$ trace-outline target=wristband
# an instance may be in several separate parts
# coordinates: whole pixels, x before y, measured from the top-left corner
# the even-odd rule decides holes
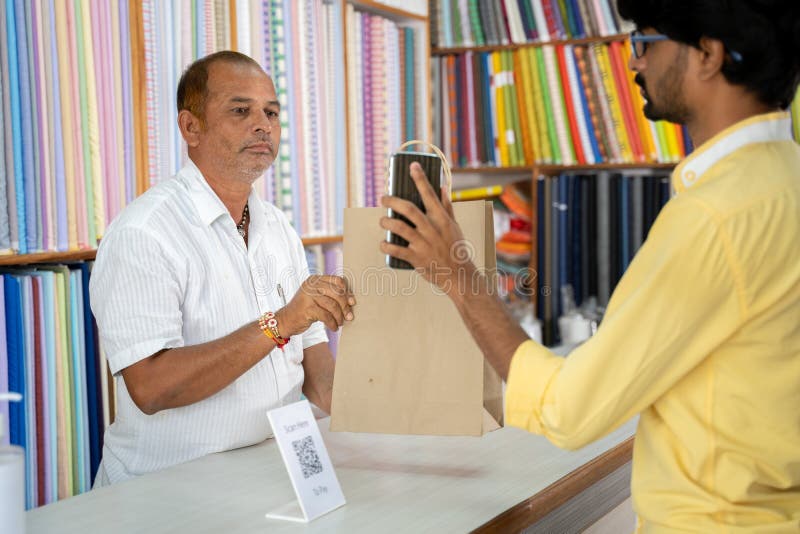
[[[274,312],[269,311],[260,316],[259,321],[259,326],[263,333],[275,343],[277,347],[283,350],[283,347],[290,341],[290,337],[284,338],[280,336],[278,329],[278,322]]]

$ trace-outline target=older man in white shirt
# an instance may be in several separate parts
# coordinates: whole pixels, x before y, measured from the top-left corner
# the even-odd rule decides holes
[[[334,330],[351,317],[355,301],[340,276],[309,276],[302,243],[281,211],[259,199],[251,185],[276,158],[280,136],[279,107],[273,82],[253,59],[234,52],[220,52],[194,62],[182,76],[178,89],[178,124],[188,147],[189,161],[175,177],[160,183],[133,201],[111,225],[100,246],[90,284],[91,306],[97,320],[100,339],[118,386],[116,419],[106,432],[102,461],[95,485],[106,485],[212,453],[253,444],[271,436],[266,410],[299,400],[301,392],[322,409],[329,412],[334,365],[322,323]]]

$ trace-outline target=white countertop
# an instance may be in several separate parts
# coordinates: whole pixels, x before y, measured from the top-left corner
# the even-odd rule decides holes
[[[264,514],[296,498],[275,442],[271,440],[250,447],[207,456],[200,459],[29,511],[27,515],[27,533],[135,533],[184,532],[201,533],[279,532],[461,532],[473,530],[534,495],[629,438],[635,431],[635,420],[627,423],[608,436],[576,452],[561,451],[545,439],[514,428],[503,428],[479,438],[340,433],[328,432],[328,418],[319,421],[320,428],[348,504],[308,524],[286,522],[264,518]]]

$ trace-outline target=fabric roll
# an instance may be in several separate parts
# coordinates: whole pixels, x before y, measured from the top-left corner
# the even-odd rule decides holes
[[[48,94],[48,99],[51,108],[52,154],[54,201],[56,237],[56,248],[61,251],[69,249],[69,231],[64,150],[62,123],[62,98],[60,68],[59,69],[62,24],[57,26],[55,0],[48,0],[46,17],[49,23],[49,38],[50,58],[48,76],[52,83],[51,89]]]
[[[45,377],[45,403],[44,430],[45,461],[47,462],[45,487],[47,504],[54,502],[58,499],[57,487],[57,476],[58,470],[57,457],[57,436],[56,361],[55,357],[56,329],[54,306],[56,298],[54,289],[53,272],[39,270],[39,275],[42,281],[44,307],[43,310],[45,341],[44,345]]]
[[[68,41],[71,56],[70,63],[70,94],[71,108],[67,111],[72,114],[74,142],[74,208],[74,215],[77,221],[77,241],[76,248],[83,249],[89,247],[89,234],[90,206],[87,202],[87,180],[91,180],[89,167],[88,126],[81,118],[86,115],[85,84],[85,65],[82,36],[83,32],[80,5],[71,4],[66,7],[67,17]]]
[[[131,9],[127,0],[119,0],[118,11],[119,16],[120,50],[119,56],[120,62],[121,83],[117,91],[122,106],[122,151],[124,162],[124,175],[125,185],[124,190],[121,194],[123,204],[130,202],[136,195],[136,182],[135,178],[139,155],[136,143],[138,118],[134,106],[133,88],[139,77],[134,78],[134,71],[131,64],[131,49],[138,40],[137,34],[138,28],[134,26],[131,17]]]
[[[46,486],[48,466],[45,460],[46,449],[45,444],[45,437],[46,429],[44,419],[45,415],[46,397],[45,387],[46,381],[46,371],[44,366],[46,362],[43,346],[44,342],[43,298],[40,278],[34,272],[30,277],[32,293],[33,349],[31,354],[33,373],[33,388],[35,392],[34,417],[36,431],[34,437],[36,443],[35,460],[36,485],[33,506],[40,506],[45,504],[46,498]]]
[[[103,203],[102,208],[103,220],[97,222],[97,237],[101,239],[112,213],[116,212],[114,202],[118,197],[119,181],[121,176],[117,171],[117,153],[115,140],[116,126],[121,120],[107,120],[115,117],[119,118],[114,105],[113,84],[114,73],[112,60],[113,44],[111,36],[113,24],[109,17],[109,2],[98,2],[93,5],[91,20],[92,32],[92,40],[95,45],[95,78],[97,89],[97,118],[99,130],[99,145],[100,175],[96,177],[95,189],[103,193]]]
[[[33,310],[33,294],[31,276],[21,274],[16,276],[20,284],[22,331],[22,356],[23,360],[22,369],[25,392],[24,411],[22,422],[25,436],[26,480],[26,508],[36,507],[38,488],[36,462],[37,453],[36,428],[36,410],[35,367]]]
[[[38,64],[36,24],[34,10],[36,6],[32,3],[28,3],[24,8],[25,16],[25,45],[27,49],[27,90],[28,106],[27,110],[29,135],[31,143],[24,148],[27,155],[29,173],[26,177],[26,200],[31,208],[27,211],[29,230],[28,251],[43,251],[43,221],[44,214],[42,210],[42,175],[40,157],[41,145],[39,141],[39,101],[37,97],[38,87]]]
[[[34,163],[35,155],[33,137],[33,103],[31,99],[30,38],[27,3],[22,0],[15,0],[15,25],[18,68],[18,94],[21,116],[21,141],[22,175],[24,212],[25,244],[24,252],[33,252],[37,250],[37,220],[38,216],[37,205],[36,178],[34,170]]]
[[[37,104],[36,121],[37,171],[39,179],[39,189],[40,214],[39,218],[40,232],[40,241],[36,246],[41,250],[55,250],[55,227],[52,171],[50,165],[52,160],[50,123],[51,125],[50,100],[53,95],[48,96],[51,81],[48,75],[51,58],[50,51],[49,36],[45,29],[49,30],[48,9],[40,3],[31,3],[31,14],[33,37],[33,51],[35,74],[35,89],[33,97]]]
[[[74,78],[71,67],[72,59],[68,26],[68,17],[70,12],[62,2],[54,1],[54,12],[53,19],[56,25],[57,44],[56,42],[57,60],[53,62],[59,70],[53,80],[58,80],[59,103],[57,107],[57,115],[60,119],[56,141],[58,147],[59,138],[61,143],[63,162],[63,181],[61,185],[65,211],[63,215],[66,226],[66,249],[76,249],[78,242],[78,220],[76,212],[76,169],[75,146],[76,137],[73,115],[73,111],[76,107],[72,100],[72,82]]]
[[[85,143],[85,166],[87,178],[85,187],[87,212],[87,245],[91,248],[97,248],[97,238],[102,235],[105,224],[105,219],[103,178],[101,160],[101,148],[100,129],[98,119],[98,95],[91,27],[92,23],[88,3],[80,1],[80,29],[82,52],[85,68],[85,77],[82,81],[82,101],[86,103],[81,108],[86,110],[82,117],[82,123],[86,125]]]
[[[26,213],[23,162],[23,142],[20,88],[20,79],[18,49],[18,37],[16,29],[16,14],[13,0],[6,0],[6,21],[8,53],[8,85],[10,97],[10,114],[6,115],[10,118],[12,146],[13,177],[15,200],[14,205],[16,213],[15,217],[17,237],[16,245],[20,253],[27,253]]]
[[[0,3],[0,254],[7,254],[13,252],[11,240],[11,227],[9,216],[14,199],[13,194],[9,196],[8,182],[10,171],[6,166],[6,150],[12,143],[11,139],[6,140],[6,130],[10,125],[6,119],[8,115],[6,111],[7,106],[6,101],[8,94],[7,85],[8,85],[6,44],[5,3]],[[15,214],[10,217],[15,219]]]
[[[12,391],[9,386],[9,357],[7,345],[6,322],[6,301],[5,283],[6,277],[0,274],[0,391]],[[0,404],[0,418],[5,426],[9,424],[9,407],[7,401]],[[6,432],[4,427],[2,435],[0,435],[0,446],[9,445],[10,432]],[[2,6],[0,6],[0,11],[3,11]]]
[[[632,207],[633,211],[632,228],[633,252],[635,253],[641,246],[643,242],[643,180],[648,179],[641,176],[634,176],[632,179]]]
[[[598,302],[600,306],[606,306],[610,296],[610,215],[609,209],[610,195],[610,178],[607,173],[602,172],[597,175],[597,252],[598,278]]]

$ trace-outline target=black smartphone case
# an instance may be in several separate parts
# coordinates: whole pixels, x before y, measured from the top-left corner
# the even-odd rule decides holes
[[[441,176],[442,162],[438,156],[430,154],[414,152],[397,152],[391,156],[390,163],[389,189],[390,195],[408,200],[415,204],[423,213],[426,211],[420,195],[411,176],[409,168],[414,161],[419,163],[432,186],[438,200],[441,194]],[[407,262],[387,255],[387,265],[392,268],[403,269],[410,269],[414,268]],[[408,241],[390,232],[387,239],[390,243],[402,246],[408,246]],[[405,217],[390,210],[390,217],[402,220],[414,228],[414,225]]]

